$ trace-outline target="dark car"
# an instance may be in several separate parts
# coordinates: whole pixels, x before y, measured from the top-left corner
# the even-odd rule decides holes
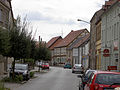
[[[15,70],[15,75],[22,75],[24,80],[29,80],[30,76],[28,66],[28,64],[15,64],[15,68],[14,72]],[[13,73],[12,69],[10,69],[10,77],[11,77]]]
[[[68,63],[64,65],[64,69],[67,68],[71,69],[72,67],[72,65]]]
[[[116,72],[104,71],[96,71],[91,74],[93,75],[91,75],[89,80],[87,84],[85,85],[84,90],[113,90],[117,87],[120,87],[120,72]]]
[[[79,90],[84,90],[84,87],[87,83],[90,78],[91,74],[97,70],[86,70],[86,71],[83,75],[79,75],[77,76],[81,78],[81,80],[79,82]],[[81,83],[81,81],[82,81],[82,82]]]

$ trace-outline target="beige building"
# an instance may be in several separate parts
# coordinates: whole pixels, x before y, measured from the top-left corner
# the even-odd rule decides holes
[[[72,58],[73,54],[72,56],[73,52],[73,47],[77,39],[81,37],[87,33],[88,33],[88,30],[86,29],[82,29],[80,30],[74,31],[72,30],[60,43],[56,46],[54,50],[56,51],[54,51],[55,53],[55,58],[54,59],[56,60],[53,60],[57,62],[55,63],[62,64],[67,63],[71,63],[73,65],[74,64],[73,61],[73,56]]]
[[[11,4],[11,0],[0,0],[0,27],[4,28],[5,29],[11,28],[13,26],[14,22],[13,14]],[[1,55],[0,56],[0,75],[2,75],[6,73],[7,73],[8,69],[8,68],[12,62],[12,58],[8,58],[4,57]]]

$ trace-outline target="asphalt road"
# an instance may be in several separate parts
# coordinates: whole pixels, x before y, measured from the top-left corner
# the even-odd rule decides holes
[[[65,69],[57,67],[51,67],[51,69],[48,73],[42,74],[38,74],[38,77],[34,79],[30,80],[26,83],[22,85],[20,85],[13,89],[14,90],[78,90],[78,87],[77,87],[79,80],[77,77],[77,74],[73,74],[71,73],[71,69]]]

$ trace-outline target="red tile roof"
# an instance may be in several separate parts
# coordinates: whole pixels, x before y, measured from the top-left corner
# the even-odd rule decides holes
[[[53,38],[49,41],[48,42],[46,46],[48,47],[46,48],[50,48],[59,38],[63,39],[62,38],[61,36],[58,36]]]
[[[74,45],[74,48],[76,48],[83,44],[85,42],[90,38],[90,34],[88,34],[84,37],[83,38],[83,39],[79,41],[79,42]]]
[[[103,9],[107,9],[117,1],[118,0],[108,0],[110,1],[105,1],[105,5],[102,6]]]
[[[57,40],[56,41],[49,49],[51,50],[55,49],[53,48],[55,47],[64,39],[60,38]]]
[[[83,29],[75,31],[72,30],[60,43],[55,47],[63,47],[68,46],[71,42],[72,44],[72,41],[78,37],[83,31],[87,30],[88,29]]]

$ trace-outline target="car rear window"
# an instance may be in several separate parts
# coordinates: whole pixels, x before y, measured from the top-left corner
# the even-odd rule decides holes
[[[114,83],[120,83],[120,74],[98,74],[96,77],[95,83],[100,84],[110,85]]]

